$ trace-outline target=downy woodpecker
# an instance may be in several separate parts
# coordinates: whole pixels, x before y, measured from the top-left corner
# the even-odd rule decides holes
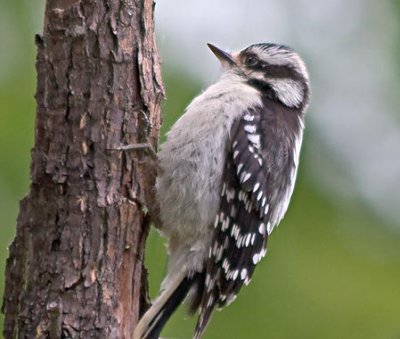
[[[158,337],[163,327],[176,308],[186,299],[191,312],[199,311],[199,317],[193,338],[200,339],[214,308],[220,308],[232,302],[243,285],[249,283],[258,262],[265,256],[268,237],[284,216],[294,188],[304,125],[304,115],[308,106],[310,93],[308,72],[302,59],[290,47],[269,43],[252,44],[242,51],[228,53],[208,43],[211,50],[221,62],[223,71],[219,80],[194,99],[171,129],[158,155],[160,170],[156,185],[161,224],[157,226],[168,239],[169,262],[167,274],[161,286],[161,293],[141,319],[134,333],[134,339],[153,339]]]

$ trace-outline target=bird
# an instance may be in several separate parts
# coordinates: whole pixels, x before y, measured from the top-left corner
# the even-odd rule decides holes
[[[158,153],[159,172],[156,181],[156,198],[159,211],[159,232],[168,239],[168,268],[158,296],[140,320],[134,331],[133,339],[158,339],[165,324],[179,305],[186,302],[191,314],[199,313],[193,339],[201,339],[214,310],[223,308],[233,302],[243,285],[249,284],[256,266],[267,253],[267,241],[273,230],[285,215],[294,189],[304,128],[304,120],[310,99],[310,83],[309,74],[302,58],[289,46],[273,43],[256,43],[242,50],[228,52],[212,44],[207,45],[221,63],[222,71],[218,80],[193,99],[182,115],[171,128]]]

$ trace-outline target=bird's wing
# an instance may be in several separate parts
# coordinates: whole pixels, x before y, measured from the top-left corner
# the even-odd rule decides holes
[[[275,145],[270,136],[264,134],[270,131],[272,135],[279,129],[276,112],[256,108],[248,111],[239,119],[234,122],[231,129],[228,144],[228,154],[225,164],[221,194],[220,208],[215,220],[213,237],[206,268],[205,284],[200,306],[200,314],[196,329],[194,338],[200,338],[215,307],[221,307],[232,302],[242,286],[249,283],[256,264],[265,256],[267,239],[274,225],[271,221],[271,217],[274,213],[277,197],[275,185],[285,185],[282,174],[294,164],[293,152],[290,152],[291,142]]]

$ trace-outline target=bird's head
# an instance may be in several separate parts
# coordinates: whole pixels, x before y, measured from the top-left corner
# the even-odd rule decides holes
[[[303,110],[307,107],[309,99],[310,88],[309,87],[309,76],[305,64],[298,54],[288,47],[283,45],[268,43],[259,43],[250,46],[241,51],[229,53],[209,43],[208,46],[220,61],[225,71],[234,73],[238,75],[249,84],[257,88],[263,93],[269,94],[286,106]]]

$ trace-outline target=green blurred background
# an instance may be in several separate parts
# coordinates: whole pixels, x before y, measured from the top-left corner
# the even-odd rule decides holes
[[[271,36],[275,40],[287,39],[290,43],[299,46],[309,63],[313,77],[315,105],[311,106],[296,190],[287,216],[270,238],[268,257],[258,266],[251,284],[241,292],[235,303],[221,312],[216,312],[204,338],[400,338],[400,218],[398,210],[390,206],[400,206],[399,183],[390,178],[399,178],[400,143],[389,160],[373,171],[379,179],[375,186],[385,179],[392,180],[392,189],[381,196],[390,198],[392,204],[375,202],[379,190],[370,192],[361,190],[356,165],[367,167],[376,165],[373,154],[363,162],[351,163],[340,142],[342,138],[339,132],[329,139],[331,129],[322,129],[328,124],[335,132],[334,122],[318,117],[332,105],[322,99],[330,89],[329,72],[336,72],[331,64],[325,73],[318,68],[318,48],[308,53],[306,41],[315,41],[311,27],[295,33],[293,28],[300,20],[285,19]],[[4,287],[4,268],[8,246],[14,235],[19,201],[29,190],[29,164],[34,132],[35,52],[33,36],[41,31],[43,16],[44,1],[0,0],[0,296]],[[178,58],[182,56],[182,48],[196,53],[196,48],[208,58],[204,39],[215,36],[227,46],[235,48],[247,43],[235,40],[238,25],[232,20],[227,20],[228,32],[214,28],[207,0],[194,4],[193,12],[178,10],[184,1],[161,1],[157,6],[158,37],[164,62],[163,70],[168,99],[165,105],[162,136],[177,118],[192,97],[217,76],[217,64],[210,74],[202,75],[202,70],[194,70],[201,61],[187,53],[186,63]],[[344,34],[335,37],[336,49],[329,50],[330,57],[344,53],[342,49],[358,48],[356,35],[352,40],[344,33],[355,30],[341,24],[342,15],[350,18],[368,18],[356,30],[360,38],[360,53],[367,56],[377,53],[374,43],[384,39],[390,48],[379,52],[390,56],[368,69],[378,73],[388,72],[394,82],[383,82],[379,99],[390,103],[387,115],[391,117],[392,139],[399,140],[400,111],[397,107],[400,76],[399,60],[400,56],[400,1],[356,1],[350,2],[329,0],[326,5],[336,7],[326,32],[321,33],[319,46],[322,50],[331,31],[338,32],[331,22],[336,22]],[[146,258],[149,270],[151,294],[155,297],[166,266],[164,240],[152,231],[148,242]],[[163,333],[166,338],[190,338],[195,320],[187,317],[182,309],[177,312]],[[383,139],[372,140],[377,136],[354,130],[354,134],[350,133],[350,150],[357,153],[356,145],[367,139],[379,144]],[[224,11],[228,5],[240,13],[240,1],[214,1],[215,12],[222,17],[229,15]],[[207,31],[207,36],[198,35],[195,47],[178,34],[185,34],[191,22],[199,32]],[[325,15],[314,8],[308,9],[316,19],[323,22]],[[362,36],[372,37],[379,40],[362,44]],[[376,24],[389,22],[388,12],[392,23],[389,30]],[[255,0],[252,15],[264,16],[266,12],[258,13]],[[262,7],[276,5],[278,1],[264,1]],[[336,93],[336,101],[343,102],[339,89]],[[256,42],[246,35],[242,41]],[[355,109],[347,114],[362,114]],[[210,54],[207,64],[215,62]],[[374,112],[381,118],[386,112]],[[370,34],[379,29],[383,34]],[[290,7],[291,1],[282,1]],[[353,79],[358,74],[349,74]]]

